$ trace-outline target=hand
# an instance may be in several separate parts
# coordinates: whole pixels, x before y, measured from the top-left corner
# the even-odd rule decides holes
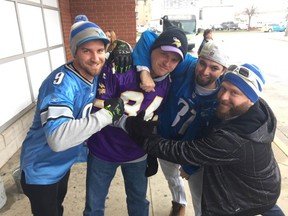
[[[131,68],[132,62],[132,49],[130,45],[126,42],[121,40],[115,40],[113,43],[114,47],[115,47],[110,54],[108,59],[106,63],[109,64],[113,63],[114,62],[115,71],[119,73],[124,73]]]
[[[190,177],[190,175],[185,172],[182,167],[178,170],[180,171],[180,176],[185,179],[188,180]]]
[[[149,72],[147,71],[141,71],[140,74],[140,81],[141,79],[140,88],[142,89],[146,92],[155,92],[155,84]]]
[[[138,145],[143,146],[144,144],[145,139],[150,136],[157,134],[157,122],[153,121],[147,121],[143,120],[144,115],[142,114],[145,112],[141,112],[138,116],[130,116],[126,119],[125,128],[128,133],[130,136]]]
[[[109,113],[112,117],[112,120],[113,122],[119,120],[122,115],[123,115],[124,111],[124,104],[122,99],[120,98],[113,98],[106,100],[104,103],[104,107]]]
[[[147,165],[145,173],[145,176],[148,177],[152,176],[156,174],[158,170],[158,162],[157,157],[155,157],[151,155],[147,155]]]

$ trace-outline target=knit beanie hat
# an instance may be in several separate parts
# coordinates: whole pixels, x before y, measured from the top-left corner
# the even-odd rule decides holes
[[[172,27],[168,27],[165,31],[160,34],[151,47],[151,51],[155,49],[160,47],[162,51],[168,51],[178,53],[181,57],[181,61],[183,61],[188,50],[188,45],[187,38],[184,32],[180,29],[174,26],[170,26]]]
[[[88,21],[88,18],[84,15],[79,15],[75,17],[74,23],[71,28],[70,35],[70,49],[73,55],[75,55],[77,48],[82,44],[91,40],[102,40],[105,46],[110,42],[106,35],[99,26],[92,22]]]
[[[261,92],[262,92],[265,81],[263,74],[259,68],[253,64],[248,64],[246,63],[239,66],[237,65],[232,65],[228,67],[228,71],[225,74],[222,80],[223,81],[227,81],[231,83],[237,87],[254,103],[258,100]]]
[[[226,68],[230,65],[228,64],[229,58],[226,52],[225,51],[223,44],[220,42],[216,42],[212,40],[210,41],[208,41],[203,47],[201,51],[199,56],[210,60],[220,64]]]

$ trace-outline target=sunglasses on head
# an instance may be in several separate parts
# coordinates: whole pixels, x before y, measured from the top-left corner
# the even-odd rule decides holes
[[[241,66],[235,65],[230,65],[227,72],[233,73],[239,76],[249,84],[255,91],[259,91],[260,88],[262,91],[262,87],[260,86],[262,82],[258,76],[253,73],[253,72],[246,68]]]
[[[233,72],[235,72],[247,78],[250,76],[250,71],[247,69],[243,67],[236,65],[231,65],[228,67],[228,71]]]

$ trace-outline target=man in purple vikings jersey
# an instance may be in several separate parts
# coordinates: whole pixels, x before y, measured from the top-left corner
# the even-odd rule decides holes
[[[82,16],[82,18],[72,25],[70,35],[70,46],[74,59],[73,61],[63,65],[52,72],[43,82],[39,90],[37,105],[33,123],[23,143],[22,148],[20,161],[21,175],[21,183],[24,193],[30,200],[33,215],[42,216],[63,216],[63,208],[62,204],[67,192],[68,181],[71,167],[74,163],[87,161],[87,148],[82,143],[94,133],[100,130],[107,125],[111,124],[112,120],[116,120],[115,116],[121,117],[121,111],[116,113],[114,109],[121,104],[121,99],[110,99],[110,103],[105,105],[105,109],[102,109],[95,113],[90,114],[93,105],[93,101],[95,97],[98,77],[105,62],[105,54],[106,46],[109,42],[104,33],[96,24],[88,21],[86,16]]]
[[[146,199],[147,185],[147,176],[145,175],[147,164],[147,156],[143,150],[139,148],[123,129],[113,126],[108,126],[92,136],[88,141],[89,151],[87,171],[86,196],[86,204],[84,214],[86,216],[104,216],[105,202],[109,187],[112,180],[118,167],[121,167],[125,183],[125,189],[127,196],[127,207],[129,216],[149,216],[149,203]],[[169,73],[184,59],[187,52],[187,38],[182,30],[175,28],[171,28],[160,35],[155,41],[152,46],[150,55],[151,59],[151,75],[155,83],[155,91],[150,93],[146,92],[139,87],[140,78],[134,67],[123,74],[113,74],[112,69],[112,65],[105,65],[102,71],[102,75],[99,80],[98,91],[94,106],[99,108],[103,107],[103,101],[110,98],[119,97],[124,101],[125,113],[128,116],[137,116],[140,112],[145,111],[144,119],[148,121],[152,120],[153,116],[157,114],[167,94],[170,83]]]

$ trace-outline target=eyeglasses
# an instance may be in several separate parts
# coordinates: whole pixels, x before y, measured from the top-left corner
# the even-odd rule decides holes
[[[228,68],[227,74],[228,72],[232,73],[238,76],[239,76],[257,92],[260,93],[261,90],[262,92],[262,86],[263,82],[262,81],[258,76],[248,69],[244,67],[236,65],[230,65]]]

